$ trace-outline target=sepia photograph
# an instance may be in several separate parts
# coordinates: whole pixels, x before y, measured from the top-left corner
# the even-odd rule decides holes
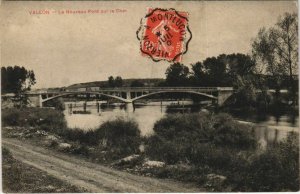
[[[1,192],[6,193],[196,193],[221,192],[299,192],[299,64],[298,0],[272,1],[221,1],[216,0],[188,1],[130,1],[38,0],[32,1],[2,0],[0,4],[1,117]]]

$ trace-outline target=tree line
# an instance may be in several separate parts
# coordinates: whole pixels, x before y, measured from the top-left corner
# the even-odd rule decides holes
[[[283,16],[279,17],[277,23],[273,26],[267,29],[261,28],[257,36],[252,42],[252,51],[251,55],[247,55],[239,53],[226,55],[222,54],[216,57],[210,57],[198,62],[191,64],[191,68],[181,63],[175,63],[169,66],[166,71],[166,78],[165,82],[160,83],[160,86],[193,86],[216,87],[221,87],[230,86],[237,90],[237,95],[242,95],[241,99],[253,101],[255,97],[255,91],[260,89],[263,94],[267,93],[268,89],[274,89],[279,97],[281,88],[289,90],[289,97],[293,104],[297,102],[298,88],[298,19],[296,13],[285,13]]]

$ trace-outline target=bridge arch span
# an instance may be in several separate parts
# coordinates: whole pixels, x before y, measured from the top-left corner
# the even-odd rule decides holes
[[[57,98],[66,96],[70,95],[83,94],[94,94],[101,95],[115,99],[119,100],[123,102],[128,102],[128,100],[121,97],[116,96],[108,94],[98,92],[94,92],[90,91],[91,92],[85,91],[83,92],[79,92],[73,93],[75,92],[69,92],[61,94],[55,96],[49,97],[45,99],[42,99],[42,103],[52,100]]]
[[[207,98],[212,99],[217,101],[218,105],[222,105],[232,94],[234,92],[232,88],[228,87],[229,88],[223,87],[204,88],[198,87],[168,87],[162,88],[107,88],[97,91],[64,91],[50,92],[44,91],[33,93],[27,93],[31,101],[35,106],[39,107],[43,107],[43,103],[57,98],[70,95],[89,94],[104,96],[126,103],[131,103],[142,98],[157,94],[168,93],[182,93],[199,95]],[[47,95],[45,99],[42,99],[43,95]],[[212,95],[212,91],[216,93],[215,95]],[[130,94],[135,93],[134,97]]]
[[[131,102],[133,102],[139,99],[147,97],[152,95],[164,93],[185,93],[196,94],[198,95],[207,97],[212,99],[217,100],[218,98],[212,95],[204,93],[192,91],[157,91],[159,92],[154,92],[147,94],[142,95],[135,98],[130,99],[133,101]]]

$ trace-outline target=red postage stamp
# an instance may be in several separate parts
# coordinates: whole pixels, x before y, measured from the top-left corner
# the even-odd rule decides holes
[[[182,55],[186,53],[188,49],[188,45],[192,37],[192,35],[188,25],[188,12],[177,11],[174,9],[162,9],[158,8],[154,9],[148,7],[147,14],[141,21],[141,25],[137,32],[137,36],[140,41],[140,50],[143,56],[149,56],[152,60],[156,62],[163,60],[171,62],[180,62],[182,59]]]

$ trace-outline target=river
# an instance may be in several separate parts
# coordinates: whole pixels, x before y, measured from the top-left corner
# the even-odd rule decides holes
[[[68,127],[71,128],[79,128],[83,130],[93,130],[100,126],[103,122],[116,119],[117,118],[133,119],[138,123],[142,136],[147,136],[153,134],[153,127],[156,122],[167,114],[179,113],[190,113],[194,112],[209,111],[205,108],[205,105],[195,105],[190,101],[179,101],[181,102],[174,101],[152,102],[136,104],[134,105],[130,104],[124,105],[126,104],[101,104],[98,113],[96,102],[87,102],[86,111],[91,114],[73,114],[74,111],[83,111],[83,102],[65,102],[66,109],[64,112]],[[270,115],[266,115],[264,120],[252,122],[244,118],[236,118],[239,122],[251,124],[255,126],[256,138],[263,148],[270,143],[282,140],[286,137],[289,132],[293,131],[298,132],[299,128],[299,116],[291,119],[289,115],[281,115],[280,118]],[[72,104],[72,110],[68,107]]]

